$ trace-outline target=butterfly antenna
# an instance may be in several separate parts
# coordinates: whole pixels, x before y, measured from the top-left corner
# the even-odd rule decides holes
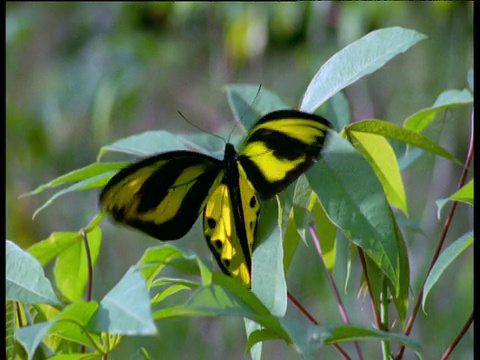
[[[225,139],[218,135],[210,132],[202,128],[188,120],[179,110],[177,110],[178,114],[190,125],[195,128],[204,133],[211,135],[220,139],[224,142],[225,142]]]
[[[257,91],[255,96],[251,103],[250,108],[253,108],[253,106],[257,101],[259,97],[260,92],[262,87],[262,85],[260,84]],[[233,128],[230,132],[228,136],[228,141],[229,141],[232,134],[235,130],[236,128],[239,124],[239,122],[236,122],[235,126]],[[246,112],[244,112],[240,117],[240,119],[241,121],[246,114]]]

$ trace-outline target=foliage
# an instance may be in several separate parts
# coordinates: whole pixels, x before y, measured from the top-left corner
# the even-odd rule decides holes
[[[401,163],[408,156],[414,157],[409,166],[430,153],[458,165],[460,161],[436,141],[420,133],[428,126],[435,123],[438,114],[457,107],[470,107],[473,101],[472,89],[450,89],[441,93],[431,107],[426,107],[405,118],[403,126],[378,119],[366,119],[352,124],[342,89],[382,67],[388,61],[426,37],[412,30],[395,27],[374,31],[343,49],[325,62],[307,87],[300,110],[318,111],[334,123],[338,134],[332,134],[321,159],[296,185],[263,206],[257,247],[253,259],[253,286],[250,292],[235,281],[212,270],[211,262],[193,251],[169,244],[156,245],[147,249],[141,259],[102,297],[91,297],[92,282],[104,237],[100,229],[101,214],[78,232],[52,233],[47,239],[32,246],[25,252],[11,241],[7,241],[7,309],[18,308],[14,320],[7,323],[7,334],[14,334],[18,343],[10,341],[9,359],[24,351],[29,358],[53,355],[53,359],[105,358],[131,336],[152,336],[172,318],[191,317],[242,317],[256,323],[256,327],[246,322],[247,334],[245,348],[255,358],[261,358],[263,342],[280,339],[293,346],[305,358],[318,356],[327,345],[333,345],[341,353],[354,353],[361,358],[365,339],[380,344],[384,359],[395,353],[401,357],[404,345],[420,357],[422,353],[420,341],[409,334],[421,303],[426,311],[435,294],[435,286],[457,257],[473,245],[473,234],[469,231],[440,254],[445,236],[437,244],[436,253],[421,291],[410,281],[412,254],[404,235],[407,227],[416,225],[400,220],[409,215],[409,201],[401,174],[407,167]],[[293,255],[302,245],[300,240],[314,245],[341,311],[345,313],[334,272],[343,265],[339,258],[349,258],[348,269],[352,269],[354,260],[360,259],[363,273],[361,285],[372,304],[373,316],[361,325],[351,325],[346,313],[342,316],[344,324],[331,323],[319,325],[304,308],[305,319],[297,318],[286,312],[288,300],[296,302],[291,294],[286,292],[285,277],[292,266]],[[103,147],[98,155],[99,160],[108,152],[145,155],[182,148],[195,148],[213,154],[222,147],[211,143],[212,137],[203,135],[178,136],[162,130],[132,136]],[[65,184],[38,211],[42,210],[60,196],[104,186],[115,170],[125,163],[97,163],[68,173],[37,188],[30,196]],[[237,122],[248,130],[253,115],[272,111],[282,99],[264,86],[256,98],[259,85],[227,85],[228,100]],[[473,205],[473,179],[466,185],[466,176],[471,160],[470,153],[464,167],[458,191],[447,200],[455,202],[449,215],[451,221],[458,200]],[[54,286],[41,269],[53,262]],[[140,348],[132,357],[155,358],[154,354]],[[168,276],[172,268],[184,274],[181,278]],[[349,249],[340,247],[344,237],[349,240]],[[354,275],[346,273],[345,287]],[[242,62],[246,55],[236,54]],[[445,203],[439,203],[439,212]]]

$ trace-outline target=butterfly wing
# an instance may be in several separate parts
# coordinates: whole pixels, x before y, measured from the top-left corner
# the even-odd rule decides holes
[[[213,158],[202,154],[186,151],[173,151],[150,157],[133,164],[120,171],[110,180],[102,191],[100,197],[101,206],[117,221],[138,229],[160,240],[173,240],[181,238],[189,231],[204,208],[208,198],[222,179],[218,176],[222,170],[222,161]]]
[[[239,154],[239,160],[249,179],[261,199],[268,199],[286,188],[319,159],[327,132],[331,127],[330,123],[325,119],[316,115],[293,110],[281,110],[267,114],[258,121],[247,137]]]
[[[251,286],[251,261],[253,245],[260,208],[260,204],[255,194],[255,190],[237,160],[234,147],[227,143],[225,154],[225,168],[222,183],[214,191],[208,201],[204,211],[204,232],[207,243],[215,257],[218,264],[224,273],[240,280],[244,285]]]

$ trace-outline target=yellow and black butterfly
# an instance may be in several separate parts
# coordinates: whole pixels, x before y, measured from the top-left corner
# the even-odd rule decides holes
[[[267,200],[286,188],[319,159],[326,135],[331,126],[327,120],[316,115],[293,110],[278,110],[264,116],[252,127],[238,154],[231,143],[226,143],[223,161],[203,154],[189,151],[173,151],[151,156],[124,168],[114,175],[101,192],[100,204],[115,220],[140,230],[160,240],[174,240],[183,237],[191,228],[202,211],[204,232],[207,243],[222,271],[249,286],[251,282],[250,272],[253,245],[260,207],[260,200]]]

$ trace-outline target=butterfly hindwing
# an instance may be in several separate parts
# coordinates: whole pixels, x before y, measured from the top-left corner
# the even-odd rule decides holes
[[[102,191],[100,198],[101,205],[117,221],[138,229],[160,240],[174,240],[183,237],[192,227],[205,205],[207,200],[217,184],[218,176],[222,169],[221,161],[202,154],[186,151],[173,151],[153,156],[133,164],[118,172],[109,182]]]
[[[303,173],[316,162],[319,157],[328,130],[331,126],[327,120],[316,115],[293,110],[281,110],[267,114],[258,121],[245,140],[239,155],[239,160],[259,196],[263,199],[268,199],[285,189]]]
[[[204,211],[204,232],[207,243],[223,272],[239,280],[249,287],[251,283],[250,275],[252,252],[255,234],[260,208],[260,204],[256,196],[254,189],[236,158],[236,154],[232,146],[228,144],[225,150],[225,174],[221,184],[215,190],[208,201]]]

